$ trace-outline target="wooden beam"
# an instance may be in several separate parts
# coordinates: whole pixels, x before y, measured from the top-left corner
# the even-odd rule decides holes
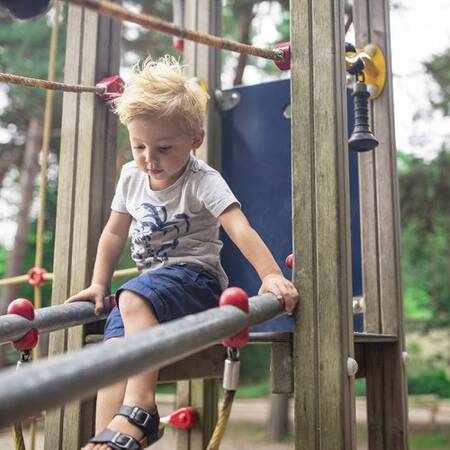
[[[206,137],[204,144],[196,152],[196,156],[216,168],[220,169],[220,115],[214,104],[214,93],[216,88],[220,88],[220,51],[214,48],[185,40],[184,63],[189,66],[190,74],[199,78],[206,83],[210,97],[205,125]],[[177,392],[177,404],[181,406],[192,405],[200,412],[200,426],[190,431],[177,430],[176,443],[176,450],[190,450],[206,448],[214,429],[218,414],[217,408],[218,398],[218,380],[195,379],[190,381],[178,383]],[[185,0],[185,28],[206,32],[217,35],[221,35],[222,7],[222,2],[213,0]]]
[[[354,17],[356,36],[356,44],[361,47],[370,42],[380,46],[386,58],[387,74],[386,86],[381,96],[372,103],[371,110],[373,130],[380,142],[378,149],[365,155],[360,155],[361,166],[369,170],[360,173],[360,179],[365,187],[361,192],[362,216],[367,219],[362,229],[362,239],[370,241],[370,248],[365,249],[366,257],[363,257],[364,288],[367,310],[367,331],[385,334],[392,334],[398,336],[397,343],[368,346],[365,356],[366,368],[369,435],[369,450],[387,449],[408,449],[407,393],[406,373],[401,355],[404,349],[403,300],[399,251],[400,237],[398,184],[394,127],[392,81],[392,64],[390,44],[389,6],[387,0],[372,2],[365,0],[355,0],[354,5]],[[375,264],[367,262],[375,257]]]
[[[368,332],[398,334],[403,322],[401,272],[400,268],[399,247],[400,232],[399,219],[398,181],[396,159],[392,83],[392,67],[390,46],[389,13],[388,1],[369,2],[364,0],[356,0],[354,4],[354,16],[357,46],[363,46],[370,42],[380,46],[386,58],[387,72],[386,84],[382,95],[371,103],[371,117],[373,130],[380,143],[374,151],[360,154],[360,168],[362,222],[363,260],[364,293],[367,311],[366,318]]]
[[[98,239],[109,213],[114,185],[116,120],[105,103],[94,95],[86,93],[79,95],[65,93],[63,104],[63,115],[56,240],[55,245],[55,274],[52,304],[62,303],[70,294],[80,290],[89,284],[93,266]],[[78,84],[93,85],[101,78],[118,72],[120,51],[120,25],[93,12],[69,6],[65,75],[65,81]],[[46,449],[68,449],[80,448],[82,443],[91,436],[93,428],[93,402],[72,402],[64,408],[50,413],[46,425]],[[83,344],[83,327],[75,327],[67,331],[67,342],[65,347],[62,332],[51,336],[51,354],[80,348]]]
[[[368,440],[368,450],[409,450],[407,415],[407,401],[402,383],[403,375],[403,363],[400,342],[399,343],[369,344],[365,346],[365,359],[367,404]]]
[[[291,3],[291,41],[292,45],[291,84],[293,190],[293,235],[295,262],[294,281],[302,296],[296,319],[296,330],[294,338],[295,448],[305,450],[355,450],[355,419],[353,379],[347,374],[347,358],[353,355],[350,230],[345,74],[343,65],[344,45],[344,2],[339,0],[300,0]]]

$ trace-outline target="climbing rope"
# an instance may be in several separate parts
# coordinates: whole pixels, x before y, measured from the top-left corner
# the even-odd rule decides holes
[[[15,423],[12,427],[13,438],[15,450],[26,450],[23,436],[23,432],[21,423]],[[31,352],[28,350],[21,352],[20,357],[17,363],[16,367],[16,371],[20,370],[21,365],[30,361],[31,356]],[[32,442],[32,447],[34,448],[33,440]]]
[[[226,429],[229,419],[231,412],[232,406],[236,391],[230,390],[225,390],[223,402],[220,411],[218,420],[212,436],[208,445],[207,450],[218,450]]]
[[[100,86],[94,86],[72,85],[64,83],[51,81],[5,73],[0,73],[0,82],[8,83],[30,87],[33,87],[51,90],[55,90],[69,92],[91,92],[101,94],[105,92],[105,88]]]
[[[186,29],[179,27],[172,23],[151,15],[133,12],[123,7],[118,4],[102,0],[65,0],[65,1],[93,10],[97,12],[114,18],[118,20],[131,22],[140,25],[145,28],[155,30],[168,35],[174,36],[210,46],[223,49],[229,50],[234,52],[243,53],[276,61],[282,61],[284,57],[283,51],[260,48],[230,40],[206,33]]]

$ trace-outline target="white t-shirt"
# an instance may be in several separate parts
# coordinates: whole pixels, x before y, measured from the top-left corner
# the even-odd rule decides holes
[[[131,214],[133,220],[130,228],[131,244],[131,255],[139,270],[145,271],[176,264],[198,264],[216,275],[223,289],[228,286],[228,279],[220,262],[220,252],[223,244],[219,239],[219,224],[218,217],[230,204],[240,204],[220,174],[205,163],[191,155],[185,171],[177,181],[166,189],[155,191],[150,188],[147,174],[138,168],[134,160],[123,166],[112,203],[111,209],[118,212]]]

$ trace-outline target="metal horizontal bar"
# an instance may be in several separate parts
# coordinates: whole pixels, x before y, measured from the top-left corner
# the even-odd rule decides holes
[[[78,398],[85,398],[95,393],[98,389],[146,369],[156,369],[193,354],[218,342],[225,337],[235,335],[243,328],[266,321],[282,313],[282,306],[271,293],[250,298],[250,310],[248,314],[233,306],[227,306],[212,309],[157,326],[141,333],[105,344],[95,344],[79,351],[55,357],[26,366],[22,365],[18,373],[13,367],[0,372],[0,426],[5,426],[29,416]]]
[[[110,309],[110,302],[109,297],[105,297],[105,304],[104,312],[98,316],[94,314],[94,303],[87,301],[76,302],[37,309],[35,312],[35,319],[30,321],[16,314],[8,314],[0,316],[0,345],[9,342],[13,342],[24,336],[30,329],[35,328],[41,333],[53,331],[78,325],[97,321],[106,318]]]

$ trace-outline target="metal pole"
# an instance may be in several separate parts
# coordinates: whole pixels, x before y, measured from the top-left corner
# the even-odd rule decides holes
[[[8,314],[0,316],[0,345],[9,342],[13,342],[24,336],[30,329],[35,328],[41,333],[53,331],[78,325],[97,321],[106,318],[110,310],[110,301],[109,297],[105,297],[104,302],[104,312],[98,316],[94,314],[94,304],[88,301],[76,302],[37,309],[35,312],[35,319],[31,321],[15,314]]]
[[[188,356],[212,345],[226,337],[234,335],[244,328],[271,319],[283,312],[282,304],[271,294],[249,298],[250,310],[248,314],[233,306],[215,308],[161,325],[138,334],[124,338],[106,345],[93,345],[85,349],[38,362],[22,370],[19,377],[14,369],[7,369],[0,373],[0,428],[29,416],[78,398],[85,398],[95,393],[98,389],[146,369],[156,369]]]

